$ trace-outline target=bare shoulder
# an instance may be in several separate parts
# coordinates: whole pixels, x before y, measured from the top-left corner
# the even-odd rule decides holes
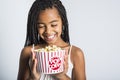
[[[28,47],[24,47],[22,50],[21,54],[21,58],[25,58],[29,57],[31,53],[31,48],[33,47],[29,46],[26,46]]]
[[[76,56],[80,55],[78,56],[83,56],[84,54],[81,48],[74,46],[72,46],[72,52],[71,50],[72,55]]]
[[[76,51],[74,52],[78,51],[76,52],[82,52],[81,48],[80,48],[76,46],[72,45],[72,51]]]
[[[84,54],[82,50],[81,48],[80,50],[80,48],[73,45],[72,47],[71,54],[71,59],[73,63],[74,63],[79,60],[82,61],[80,60],[84,60]]]
[[[22,49],[21,54],[21,58],[29,58],[32,52],[31,53],[32,48],[32,44],[31,46],[27,46]],[[38,46],[35,46],[35,49],[39,48],[41,46],[36,45]]]

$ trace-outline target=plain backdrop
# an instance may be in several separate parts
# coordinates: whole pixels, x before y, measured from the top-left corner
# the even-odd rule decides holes
[[[83,50],[85,56],[86,68],[86,72],[87,80],[120,80],[120,29],[120,0],[62,0],[62,1],[66,8],[69,22],[71,44],[75,45],[79,47]],[[19,62],[19,59],[21,51],[24,45],[26,35],[27,15],[30,8],[34,0],[0,0],[0,80],[16,80],[17,78]]]

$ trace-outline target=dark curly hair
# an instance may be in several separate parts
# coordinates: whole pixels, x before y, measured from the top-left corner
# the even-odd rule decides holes
[[[36,0],[32,5],[30,10],[28,14],[27,30],[27,32],[25,44],[24,46],[28,46],[33,44],[37,45],[35,44],[41,44],[46,42],[39,36],[38,35],[37,23],[39,14],[41,11],[46,9],[55,7],[57,9],[60,16],[62,20],[62,23],[64,27],[62,30],[61,38],[66,42],[70,44],[69,35],[68,22],[65,8],[60,0]]]

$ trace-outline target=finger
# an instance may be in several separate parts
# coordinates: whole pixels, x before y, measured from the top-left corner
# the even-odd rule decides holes
[[[68,70],[68,55],[65,55],[64,62],[64,72],[66,73]]]
[[[37,61],[37,59],[34,59],[33,62],[33,72],[36,73]]]
[[[65,55],[68,55],[68,50],[65,50]]]
[[[31,53],[29,61],[29,65],[31,70],[33,71],[34,61],[35,57],[35,53],[34,53],[33,49],[31,49]]]
[[[67,63],[68,61],[68,55],[65,55],[64,61]]]
[[[35,54],[33,49],[30,50],[32,51],[31,56],[32,60],[36,59],[35,58]]]
[[[66,57],[64,61],[64,66],[68,66],[68,58]]]

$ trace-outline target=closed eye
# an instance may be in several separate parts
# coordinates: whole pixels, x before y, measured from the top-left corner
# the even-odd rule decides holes
[[[57,24],[53,24],[50,26],[55,27],[57,26]]]
[[[46,26],[38,26],[38,28],[44,28]]]
[[[45,28],[45,25],[43,24],[38,24],[38,28]]]

